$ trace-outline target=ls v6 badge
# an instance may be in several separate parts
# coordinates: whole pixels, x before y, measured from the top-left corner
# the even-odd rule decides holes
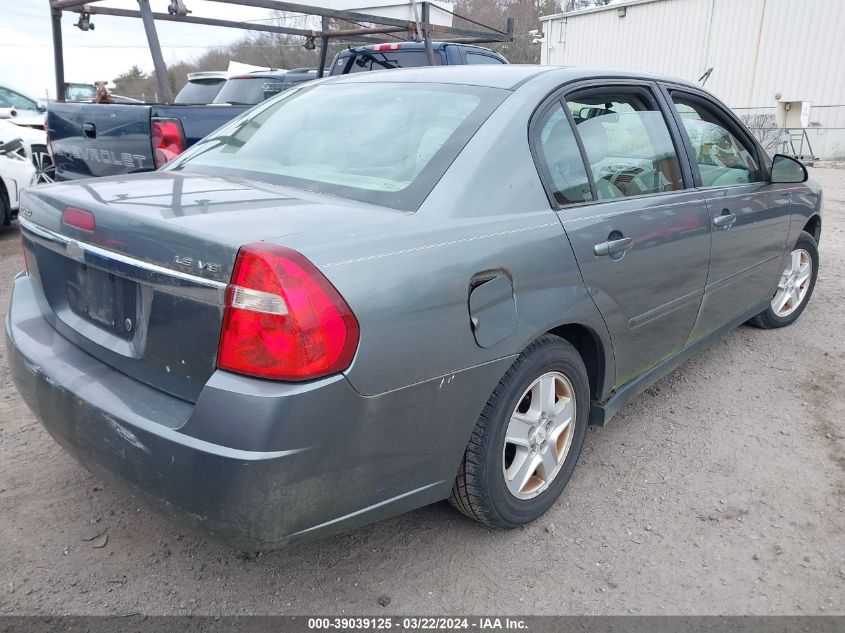
[[[187,268],[193,268],[195,267],[201,271],[213,273],[219,273],[221,269],[220,265],[215,263],[207,262],[190,257],[178,255],[175,255],[173,260],[175,264]]]

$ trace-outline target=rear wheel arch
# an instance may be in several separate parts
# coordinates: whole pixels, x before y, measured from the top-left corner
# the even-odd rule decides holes
[[[582,358],[573,344],[556,335],[544,334],[535,339],[519,354],[495,388],[478,419],[467,444],[449,499],[453,506],[467,516],[487,526],[499,528],[514,528],[534,520],[548,510],[562,492],[574,470],[581,450],[589,421],[589,382]],[[555,388],[542,387],[550,379]]]
[[[0,177],[0,226],[8,226],[10,223],[12,215],[9,195],[4,181]]]
[[[817,244],[820,242],[821,230],[821,224],[822,226],[821,218],[817,213],[811,217],[809,219],[802,230],[813,236]]]
[[[605,347],[598,335],[591,329],[583,325],[574,323],[557,326],[546,333],[557,336],[566,340],[575,347],[582,359],[587,371],[590,388],[590,395],[592,400],[600,400],[605,386],[605,373],[608,362]]]

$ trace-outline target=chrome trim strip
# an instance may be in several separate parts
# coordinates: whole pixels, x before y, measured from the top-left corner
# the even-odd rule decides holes
[[[71,240],[65,236],[55,233],[28,220],[24,217],[19,217],[18,220],[21,227],[37,235],[46,239],[64,244],[68,243]]]
[[[698,289],[639,315],[632,317],[627,324],[630,329],[634,329],[648,323],[665,316],[679,309],[685,307],[693,301],[700,300],[704,293],[704,289]]]
[[[18,222],[32,240],[33,238],[47,248],[76,261],[102,268],[117,275],[146,285],[167,293],[174,294],[217,305],[224,305],[227,283],[208,279],[148,262],[77,240],[53,231],[20,217]]]

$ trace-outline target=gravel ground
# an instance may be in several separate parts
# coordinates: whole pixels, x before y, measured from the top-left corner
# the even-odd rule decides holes
[[[814,168],[811,176],[826,186],[820,279],[810,306],[794,326],[776,332],[741,327],[694,358],[627,406],[606,428],[590,430],[577,472],[557,504],[537,523],[515,531],[493,532],[462,518],[444,502],[337,537],[268,554],[239,553],[197,537],[109,489],[60,450],[23,405],[10,380],[0,339],[0,522],[0,614],[260,614],[355,613],[658,614],[790,614],[845,613],[845,403],[842,393],[845,364],[845,245],[845,169]],[[0,233],[0,306],[7,306],[10,280],[22,266],[17,228]]]

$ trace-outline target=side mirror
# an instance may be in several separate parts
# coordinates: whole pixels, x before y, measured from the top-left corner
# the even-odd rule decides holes
[[[797,159],[781,154],[776,154],[773,159],[771,174],[771,183],[802,183],[808,180],[808,173],[806,167]]]

